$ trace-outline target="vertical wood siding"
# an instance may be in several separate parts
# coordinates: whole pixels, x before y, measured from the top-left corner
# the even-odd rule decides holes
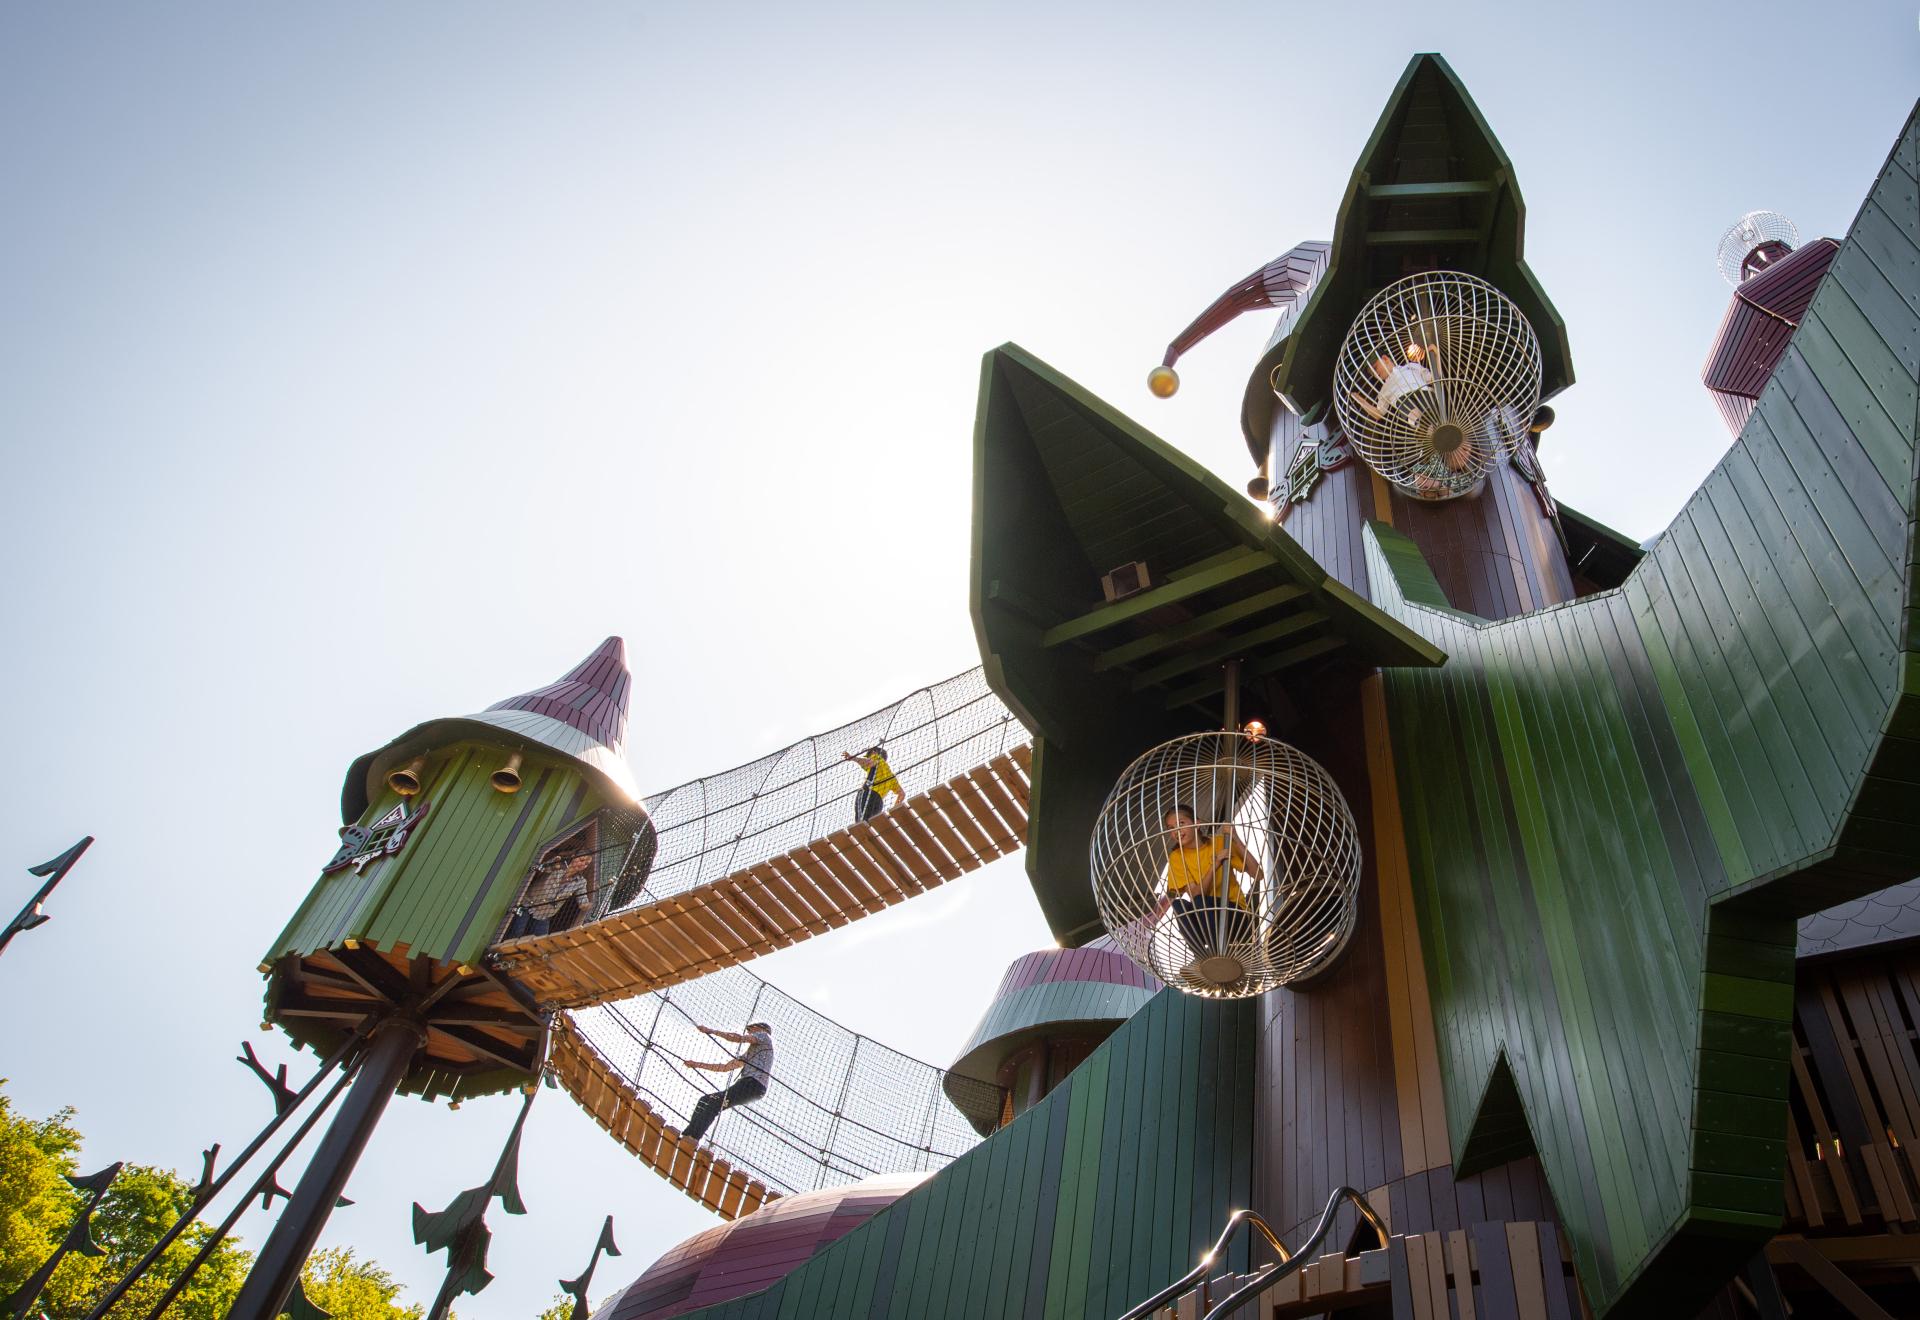
[[[429,778],[419,799],[431,804],[428,814],[398,853],[369,862],[360,873],[350,868],[319,877],[299,911],[269,950],[267,961],[337,946],[349,937],[387,952],[404,944],[412,955],[468,963],[476,962],[497,933],[538,851],[567,827],[604,804],[603,796],[586,784],[585,776],[557,756],[530,755],[523,767],[523,788],[513,795],[493,790],[488,776],[507,760],[507,750],[467,741],[435,753],[429,760]],[[384,787],[361,818],[362,825],[376,821],[401,800]]]
[[[1538,1151],[1590,1298],[1601,1312],[1681,1303],[1754,1250],[1779,1223],[1792,1037],[1794,917],[1908,878],[1920,867],[1920,755],[1914,599],[1914,435],[1920,364],[1920,150],[1911,120],[1774,377],[1734,446],[1622,588],[1494,625],[1451,612],[1415,546],[1390,527],[1370,528],[1368,554],[1377,602],[1448,650],[1441,671],[1387,670],[1383,680],[1454,1153],[1467,1168],[1529,1144]]]
[[[1108,1317],[1117,1314],[1190,1268],[1232,1209],[1248,1205],[1252,1156],[1253,1011],[1249,1003],[1211,1003],[1163,990],[1034,1109],[763,1292],[693,1313],[714,1320],[768,1320],[803,1317],[982,1317]],[[1240,1245],[1231,1263],[1244,1269],[1246,1247]]]

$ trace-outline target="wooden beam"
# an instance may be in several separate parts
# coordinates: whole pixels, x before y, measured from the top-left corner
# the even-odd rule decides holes
[[[1478,243],[1482,237],[1480,229],[1475,228],[1455,229],[1403,230],[1399,231],[1369,231],[1365,239],[1370,246],[1400,246],[1459,243]]]
[[[1778,1263],[1798,1260],[1789,1249],[1790,1244],[1802,1242],[1830,1261],[1863,1267],[1920,1266],[1920,1234],[1879,1234],[1866,1236],[1842,1236],[1807,1239],[1795,1236],[1778,1236],[1767,1244],[1766,1253],[1769,1260]]]
[[[283,995],[276,1007],[276,1015],[283,1017],[359,1021],[384,1007],[383,1001],[364,999],[341,999],[288,995]]]
[[[1306,587],[1290,584],[1263,591],[1099,654],[1093,665],[1096,673],[1135,661],[1196,637],[1202,636],[1249,616],[1280,605],[1306,594]]]
[[[1892,1320],[1891,1316],[1862,1289],[1827,1258],[1812,1248],[1805,1239],[1786,1239],[1782,1244],[1785,1257],[1803,1270],[1858,1320]]]
[[[429,1033],[439,1032],[481,1058],[507,1068],[532,1072],[537,1058],[537,1050],[530,1046],[526,1054],[517,1057],[501,1052],[513,1047],[494,1039],[477,1030],[433,1022],[428,1024]]]
[[[1261,675],[1279,671],[1338,649],[1346,643],[1346,638],[1331,635],[1306,641],[1286,651],[1251,662],[1248,667],[1248,676]]]
[[[1496,180],[1470,180],[1422,183],[1390,184],[1373,184],[1366,189],[1369,201],[1428,200],[1490,194],[1500,186]]]
[[[1266,550],[1246,548],[1211,568],[1172,580],[1163,585],[1102,606],[1080,617],[1047,630],[1040,638],[1044,647],[1055,647],[1124,623],[1163,606],[1185,600],[1263,569],[1276,569],[1281,566]]]
[[[1131,685],[1135,692],[1162,685],[1168,680],[1197,669],[1238,657],[1244,659],[1255,649],[1325,622],[1326,615],[1318,610],[1309,609],[1298,611],[1270,624],[1179,655],[1137,675]]]
[[[987,584],[986,600],[1042,628],[1049,627],[1068,611],[1054,609],[1029,596],[1003,581],[995,579]]]

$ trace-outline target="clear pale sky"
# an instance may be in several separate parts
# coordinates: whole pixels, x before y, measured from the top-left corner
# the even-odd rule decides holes
[[[196,1172],[203,1145],[238,1149],[269,1113],[265,1093],[229,1058],[245,1036],[283,1060],[284,1037],[259,1035],[259,957],[333,849],[340,778],[351,759],[424,718],[463,713],[556,677],[610,632],[626,636],[636,676],[630,759],[649,790],[732,765],[977,662],[966,606],[970,439],[980,353],[1015,339],[1241,486],[1251,469],[1236,428],[1239,389],[1268,328],[1252,317],[1184,360],[1182,394],[1163,404],[1142,383],[1167,341],[1224,287],[1300,240],[1326,237],[1353,161],[1410,53],[1446,54],[1512,156],[1528,206],[1528,259],[1569,325],[1576,372],[1543,455],[1557,497],[1641,539],[1661,529],[1728,442],[1697,374],[1728,297],[1711,264],[1720,230],[1751,207],[1785,210],[1807,235],[1842,235],[1920,88],[1914,4],[1400,5],[646,5],[25,5],[0,8],[0,588],[6,751],[0,765],[0,905],[32,893],[25,869],[89,832],[100,841],[0,966],[0,1076],[28,1115],[76,1105],[91,1167],[126,1158]],[[755,966],[765,977],[888,1043],[945,1064],[974,1022],[1009,958],[1049,941],[1016,861]],[[467,1317],[530,1317],[581,1264],[607,1211],[628,1254],[601,1266],[596,1301],[711,1217],[642,1168],[556,1091],[537,1103],[522,1156],[527,1218],[492,1212],[494,1285],[459,1308]],[[430,1298],[444,1266],[410,1243],[408,1204],[437,1208],[490,1169],[512,1101],[439,1106],[396,1100],[329,1229]]]

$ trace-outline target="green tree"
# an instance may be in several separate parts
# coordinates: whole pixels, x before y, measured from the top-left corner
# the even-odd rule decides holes
[[[536,1317],[536,1320],[571,1320],[574,1302],[571,1296],[563,1293],[557,1295],[552,1303]]]
[[[0,1092],[0,1297],[21,1285],[60,1243],[86,1199],[68,1186],[63,1176],[78,1172],[77,1152],[82,1140],[69,1107],[39,1122],[18,1115],[6,1094]],[[69,1252],[42,1295],[42,1307],[56,1320],[82,1316],[151,1248],[164,1230],[191,1205],[191,1185],[170,1171],[140,1164],[126,1166],[94,1212],[91,1231],[106,1253],[96,1258]],[[237,1291],[250,1257],[234,1242],[224,1242],[217,1247],[167,1313],[178,1320],[222,1320]],[[206,1225],[196,1224],[173,1243],[152,1269],[110,1313],[114,1320],[143,1316],[211,1234]]]
[[[338,1320],[419,1320],[425,1309],[423,1305],[403,1305],[398,1301],[403,1286],[377,1264],[357,1260],[349,1248],[337,1247],[317,1251],[310,1256],[303,1270],[303,1287],[309,1299]]]
[[[0,1088],[0,1301],[30,1277],[62,1240],[85,1201],[63,1179],[78,1171],[77,1153],[83,1140],[68,1107],[38,1122],[19,1115]],[[76,1320],[85,1315],[191,1205],[193,1186],[173,1172],[149,1166],[127,1165],[93,1214],[93,1235],[106,1254],[93,1258],[70,1252],[57,1269],[40,1302],[52,1320]],[[349,1248],[316,1251],[302,1271],[307,1296],[339,1320],[420,1320],[425,1308],[400,1302],[401,1286],[380,1266],[356,1259]],[[224,1320],[251,1263],[251,1254],[231,1238],[218,1245],[166,1313],[168,1320]],[[180,1236],[109,1314],[111,1320],[140,1320],[212,1234],[208,1224],[194,1223]]]

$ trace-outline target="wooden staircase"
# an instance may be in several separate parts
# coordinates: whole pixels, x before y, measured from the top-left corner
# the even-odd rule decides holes
[[[573,1008],[617,1000],[667,987],[739,963],[836,928],[961,876],[1024,845],[1032,749],[1023,746],[912,797],[885,813],[671,897],[629,908],[566,931],[505,941],[487,955],[490,967],[522,986],[545,1008]]]

